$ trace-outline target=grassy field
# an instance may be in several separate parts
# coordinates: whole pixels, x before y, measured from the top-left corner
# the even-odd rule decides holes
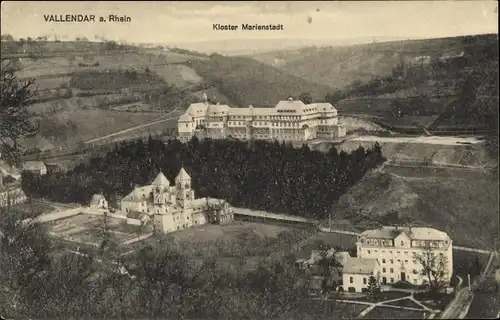
[[[87,99],[82,102],[82,98],[73,98],[57,102],[36,104],[31,106],[31,110],[40,115],[40,134],[33,138],[23,142],[25,147],[37,146],[41,149],[76,144],[80,142],[103,136],[125,129],[158,119],[159,113],[136,113],[104,110],[96,108],[92,108],[82,109],[79,105],[90,102],[94,99]],[[49,145],[42,145],[42,139],[48,140]]]
[[[384,224],[405,223],[411,223],[415,225],[430,225],[446,232],[450,235],[456,245],[460,245],[481,248],[491,248],[498,240],[498,183],[496,172],[487,170],[439,169],[452,171],[451,177],[436,176],[431,169],[426,172],[418,168],[408,168],[406,175],[396,175],[390,172],[390,166],[386,172],[372,172],[368,174],[334,205],[332,215],[339,219],[350,219],[353,224],[366,228],[374,227],[373,221]],[[415,178],[411,173],[414,169],[417,173]]]

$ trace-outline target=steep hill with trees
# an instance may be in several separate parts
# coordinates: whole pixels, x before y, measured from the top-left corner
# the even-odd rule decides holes
[[[216,54],[212,54],[208,60],[196,60],[187,64],[192,68],[209,83],[213,84],[219,91],[236,103],[239,107],[248,107],[249,105],[260,106],[274,106],[278,101],[283,100],[291,96],[298,97],[299,94],[307,92],[311,94],[314,101],[322,101],[327,93],[331,90],[328,86],[312,83],[299,77],[291,75],[286,72],[249,58],[243,57],[228,57]],[[308,71],[312,73],[317,72],[314,68]]]

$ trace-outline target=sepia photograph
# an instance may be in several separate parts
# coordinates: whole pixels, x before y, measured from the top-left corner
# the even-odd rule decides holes
[[[28,319],[317,320],[338,319],[495,319],[500,317],[499,152],[499,72],[498,3],[494,1],[1,1],[0,191],[0,320]]]

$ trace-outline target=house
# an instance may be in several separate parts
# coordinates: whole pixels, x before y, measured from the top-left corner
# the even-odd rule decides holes
[[[370,259],[355,257],[348,257],[343,261],[342,280],[343,285],[343,289],[349,292],[364,292],[367,290],[370,276],[373,276],[378,280],[380,276],[380,265],[376,259]]]
[[[290,98],[279,102],[275,107],[257,108],[250,106],[246,108],[232,108],[227,105],[209,103],[205,93],[201,102],[191,104],[183,115],[178,119],[178,133],[180,141],[187,141],[194,136],[202,136],[214,139],[238,139],[242,140],[257,139],[287,141],[305,141],[317,138],[338,138],[346,136],[346,130],[344,126],[338,123],[338,110],[329,103],[318,103],[306,104],[301,101]]]
[[[90,202],[90,208],[97,209],[108,209],[108,203],[103,195],[98,194],[94,194]]]
[[[337,252],[332,248],[327,250],[313,250],[309,259],[298,259],[296,262],[298,267],[303,270],[308,279],[309,289],[310,294],[317,294],[326,289],[335,290],[338,284],[342,284],[342,274],[343,264],[347,257],[351,257],[348,252]],[[322,262],[325,257],[328,262],[328,269],[326,269]],[[334,260],[339,263],[335,265]]]
[[[22,203],[26,201],[27,199],[26,195],[19,184],[19,183],[4,184],[3,175],[0,171],[0,208],[6,208],[6,207]]]
[[[29,172],[33,174],[42,176],[47,174],[47,168],[44,163],[45,162],[39,161],[25,161],[23,165],[23,171],[25,172]]]
[[[365,231],[359,235],[356,243],[357,249],[357,257],[369,259],[377,259],[380,265],[381,271],[381,284],[391,284],[399,281],[408,282],[414,285],[422,285],[428,280],[422,274],[423,267],[416,257],[418,257],[428,253],[439,261],[445,275],[443,281],[449,282],[453,272],[453,264],[452,241],[446,233],[429,227],[417,227],[385,226],[378,229]]]
[[[175,185],[171,185],[169,181],[161,171],[150,185],[137,187],[130,193],[121,199],[121,210],[128,214],[132,212],[138,212],[147,214],[155,226],[155,230],[161,230],[166,233],[182,230],[190,227],[212,223],[220,224],[232,221],[233,217],[233,209],[228,202],[222,199],[206,198],[195,198],[194,190],[191,189],[191,179],[185,169],[181,168],[179,173],[175,179]]]

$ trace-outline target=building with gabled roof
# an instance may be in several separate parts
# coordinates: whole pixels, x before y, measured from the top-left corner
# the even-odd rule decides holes
[[[3,174],[4,173],[0,172],[0,208],[4,208],[25,202],[28,198],[22,189],[20,183],[14,183],[4,184]]]
[[[94,194],[90,202],[90,208],[97,209],[108,209],[108,203],[104,196],[100,194]]]
[[[279,101],[275,107],[261,108],[255,108],[251,105],[247,108],[232,108],[226,105],[210,103],[204,94],[203,102],[191,104],[183,115],[178,119],[178,132],[180,140],[186,141],[195,135],[215,139],[235,138],[243,140],[254,139],[289,141],[305,141],[316,138],[339,138],[345,136],[346,132],[345,127],[338,123],[338,110],[329,103],[318,103],[306,104],[301,101],[290,98],[284,101]]]
[[[27,161],[25,162],[24,162],[22,167],[23,171],[31,173],[37,175],[43,175],[47,174],[47,168],[44,163],[43,161]]]
[[[416,257],[429,253],[435,256],[436,261],[442,262],[445,275],[443,280],[449,282],[453,272],[453,263],[452,240],[446,233],[429,227],[395,226],[385,226],[378,229],[370,230],[365,231],[359,235],[356,243],[357,249],[357,256],[362,258],[377,259],[381,267],[381,284],[391,284],[399,281],[408,282],[414,285],[423,285],[427,280],[422,274],[423,267]]]
[[[366,291],[368,287],[369,279],[372,275],[378,282],[380,277],[380,265],[377,259],[369,259],[357,257],[351,257],[349,256],[344,259],[342,263],[343,267],[342,269],[343,289],[349,292],[362,292]]]
[[[175,179],[175,185],[171,185],[169,181],[161,171],[150,185],[136,187],[132,192],[121,199],[121,210],[127,213],[127,220],[136,225],[139,220],[146,221],[141,214],[145,214],[149,217],[148,221],[154,223],[156,230],[161,230],[166,233],[185,229],[197,225],[201,225],[209,223],[220,224],[233,220],[233,210],[229,203],[223,199],[203,198],[195,198],[194,190],[191,189],[191,178],[185,169],[181,168]]]

